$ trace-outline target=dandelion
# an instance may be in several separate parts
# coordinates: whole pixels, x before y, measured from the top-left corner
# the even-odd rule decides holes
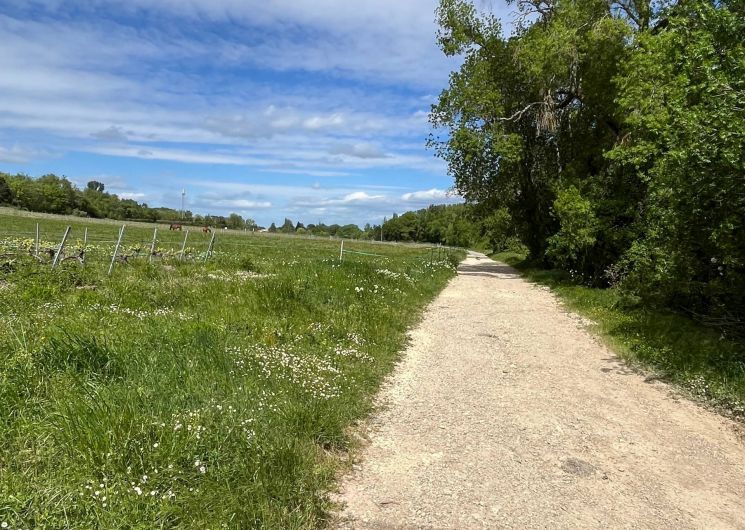
[[[200,466],[199,469],[200,473],[205,474],[207,470],[205,466]]]
[[[159,444],[158,443],[154,443],[153,446],[153,448],[158,448],[159,446]]]
[[[136,486],[133,488],[137,495],[142,495],[142,489],[140,487]]]

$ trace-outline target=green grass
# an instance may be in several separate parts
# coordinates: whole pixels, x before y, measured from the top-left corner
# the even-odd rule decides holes
[[[382,256],[350,255],[338,262],[339,241],[218,233],[213,259],[203,262],[209,236],[192,232],[184,260],[177,257],[184,234],[160,230],[158,247],[163,255],[150,264],[147,258],[153,225],[128,225],[125,234],[125,253],[134,255],[129,264],[117,263],[110,278],[106,273],[119,224],[22,215],[0,210],[0,304],[0,521],[12,529],[313,528],[324,525],[329,507],[328,493],[350,447],[349,427],[371,410],[371,399],[405,343],[405,333],[454,272],[460,254],[430,264],[425,248],[347,242],[344,247]],[[55,270],[29,255],[36,223],[41,223],[43,248],[59,241],[65,226],[72,222],[71,254],[82,244],[83,228],[89,227],[86,266],[70,259]]]
[[[599,289],[576,284],[565,272],[531,267],[519,253],[499,253],[491,257],[515,267],[530,281],[547,286],[563,300],[569,308],[593,321],[596,329],[619,355],[634,365],[652,370],[659,376],[684,388],[697,398],[719,408],[728,415],[745,418],[745,344],[724,338],[716,330],[706,327],[678,314],[646,308],[616,289]]]

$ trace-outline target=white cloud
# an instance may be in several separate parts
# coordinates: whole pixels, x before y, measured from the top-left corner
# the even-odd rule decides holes
[[[129,199],[138,201],[142,201],[143,199],[147,197],[147,194],[139,192],[125,192],[118,194],[118,196],[123,199]]]
[[[351,86],[286,85],[278,89],[245,79],[219,87],[218,93],[209,93],[216,87],[200,85],[197,77],[156,65],[187,60],[226,68],[225,63],[238,64],[254,52],[245,43],[228,36],[210,41],[189,40],[182,34],[152,29],[128,27],[103,19],[99,25],[65,16],[58,19],[21,20],[0,14],[0,71],[11,73],[0,77],[0,130],[22,130],[43,140],[49,148],[194,164],[218,164],[260,167],[269,172],[333,178],[372,168],[403,168],[444,175],[444,164],[420,153],[428,129],[420,103],[417,95],[405,96],[384,88],[369,90]],[[283,9],[229,3],[217,10],[211,3],[191,2],[185,6],[186,16],[235,17],[247,23],[263,25],[291,23],[321,31],[317,39],[303,39],[302,46],[319,41],[335,43],[327,54],[332,62],[350,50],[348,46],[335,46],[351,35],[364,41],[371,32],[370,21],[360,18],[362,11],[386,20],[391,17],[378,12],[382,4],[366,3],[359,12],[344,4],[324,1],[320,12],[310,4]],[[341,67],[340,76],[371,75],[381,82],[396,83],[402,80],[380,76],[374,67],[366,74]],[[174,3],[137,4],[139,9],[156,9],[179,17]],[[391,37],[421,30],[388,21],[380,28],[393,24]],[[397,61],[398,54],[376,49],[375,61]],[[349,61],[364,71],[371,58],[357,55]],[[78,6],[83,10],[103,3],[115,11],[121,8],[99,0]],[[414,143],[411,139],[421,139],[416,154],[405,153]],[[149,65],[154,73],[145,77],[135,73]],[[49,9],[65,11],[65,4],[50,2]],[[292,40],[296,36],[280,31],[279,38]],[[436,68],[430,63],[426,68],[447,74],[447,68]],[[6,158],[22,161],[17,155],[6,154]],[[407,7],[402,12],[421,12]],[[177,149],[163,145],[178,143]],[[400,65],[388,65],[397,72]],[[425,10],[430,18],[432,5]],[[337,68],[328,64],[328,72]]]
[[[7,14],[0,14],[0,146],[0,161],[22,164],[56,152],[73,152],[188,164],[191,176],[206,165],[223,165],[216,173],[274,178],[279,182],[307,182],[306,186],[250,184],[236,190],[236,183],[204,182],[201,193],[215,189],[216,197],[194,195],[193,206],[225,211],[231,209],[260,210],[268,216],[297,207],[296,215],[323,210],[330,220],[363,221],[431,202],[457,200],[429,190],[416,191],[406,178],[416,172],[416,182],[431,178],[429,185],[446,186],[444,164],[422,149],[428,131],[427,109],[456,63],[442,56],[435,46],[434,10],[438,0],[298,0],[291,2],[248,0],[77,0],[73,6],[61,0],[35,0],[32,5],[22,0],[7,0]],[[180,187],[184,179],[150,169],[163,163],[141,162],[131,166],[148,168],[136,187],[100,179],[119,194],[142,194],[151,203],[174,200],[165,192],[161,196],[147,186]],[[358,183],[373,176],[403,184],[400,190]],[[118,161],[97,171],[116,173]],[[30,147],[14,145],[31,137]]]
[[[364,142],[352,144],[339,144],[332,146],[329,152],[330,154],[341,155],[345,155],[357,158],[366,159],[375,159],[386,158],[386,155],[383,151],[380,146],[372,143]]]
[[[272,207],[272,203],[268,201],[254,201],[243,199],[223,199],[221,200],[214,200],[209,202],[209,205],[215,208],[228,209],[236,208],[244,210],[247,209],[266,209]]]
[[[406,193],[401,196],[404,201],[411,202],[417,202],[439,200],[450,198],[452,196],[448,191],[434,188],[433,189]]]
[[[344,204],[356,203],[365,202],[376,202],[384,200],[387,198],[383,195],[372,195],[362,191],[347,194],[342,198],[340,202]]]
[[[41,155],[46,155],[50,154],[31,147],[14,144],[9,147],[0,146],[0,162],[11,163],[25,163],[34,159]]]

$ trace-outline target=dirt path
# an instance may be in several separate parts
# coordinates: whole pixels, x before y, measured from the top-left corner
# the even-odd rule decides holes
[[[344,481],[339,500],[346,504],[337,527],[361,529],[584,528],[745,528],[745,446],[735,424],[686,400],[678,400],[666,385],[631,372],[587,332],[579,318],[566,313],[550,293],[523,280],[513,270],[472,252],[460,268],[460,273],[429,308],[421,325],[412,332],[412,344],[381,396],[384,408],[372,421],[370,442],[354,472]]]

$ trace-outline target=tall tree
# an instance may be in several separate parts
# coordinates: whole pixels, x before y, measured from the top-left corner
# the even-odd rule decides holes
[[[87,183],[87,189],[91,190],[96,192],[103,193],[105,189],[105,187],[104,183],[98,181],[92,180]]]
[[[0,174],[0,204],[13,204],[14,194],[7,181],[4,175]]]
[[[442,0],[439,8],[440,44],[446,55],[464,55],[463,67],[452,75],[449,87],[443,91],[430,116],[433,125],[448,132],[443,138],[432,138],[430,144],[447,163],[458,190],[468,201],[487,205],[494,210],[505,207],[534,258],[559,261],[574,255],[573,263],[560,263],[567,266],[581,265],[589,276],[599,276],[630,245],[639,189],[638,182],[621,165],[613,165],[603,156],[622,136],[622,116],[614,100],[617,95],[612,81],[625,54],[632,26],[626,18],[615,18],[613,8],[604,0],[544,1],[516,2],[523,18],[518,19],[516,35],[505,39],[499,22],[491,16],[480,16],[473,5],[465,0]],[[585,223],[592,236],[585,239],[583,248],[571,253],[562,248],[571,234],[562,231],[564,220],[553,208],[561,190],[573,188],[579,200],[589,199],[592,205],[584,219],[572,218],[570,224]],[[629,200],[619,204],[607,190],[628,194]],[[613,226],[618,232],[611,237],[602,237],[602,228]]]

